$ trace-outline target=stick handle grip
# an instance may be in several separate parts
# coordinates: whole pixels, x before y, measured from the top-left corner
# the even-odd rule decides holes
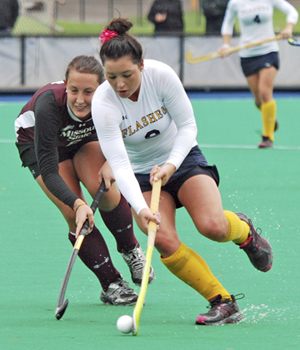
[[[161,179],[158,179],[160,180],[154,182],[153,184],[151,200],[150,207],[152,213],[158,211],[159,207],[159,202],[161,190]],[[149,222],[148,231],[148,247],[149,245],[153,247],[154,247],[155,238],[157,229],[157,225],[155,222],[151,221]]]

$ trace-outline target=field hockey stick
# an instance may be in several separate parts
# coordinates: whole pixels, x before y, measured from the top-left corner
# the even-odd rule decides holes
[[[291,37],[288,39],[288,43],[293,46],[298,46],[299,47],[300,46],[300,42],[298,40]]]
[[[155,240],[157,229],[157,223],[150,221],[148,228],[148,236],[146,258],[146,264],[144,268],[142,280],[141,287],[137,302],[134,309],[133,316],[133,327],[132,332],[134,336],[138,335],[139,327],[139,321],[141,313],[144,303],[147,289],[148,285],[151,263],[154,247]],[[157,180],[153,184],[151,200],[150,208],[153,213],[158,211],[159,205],[159,201],[161,189],[161,179]]]
[[[194,64],[198,63],[217,58],[221,57],[221,55],[219,52],[215,52],[210,54],[194,58],[192,57],[193,53],[189,50],[186,55],[186,59],[189,63]],[[281,39],[281,34],[277,35],[273,38],[266,39],[261,41],[238,46],[231,48],[227,51],[231,54],[241,50],[253,47],[258,46],[267,42],[273,41]]]
[[[61,288],[59,296],[56,310],[55,315],[57,320],[60,320],[65,312],[68,305],[69,300],[67,299],[64,301],[65,294],[67,286],[73,266],[76,258],[81,247],[83,241],[85,237],[88,233],[89,223],[88,218],[84,224],[75,243],[68,265],[64,278]],[[91,209],[95,212],[104,193],[105,187],[105,182],[103,181],[100,186],[91,205]]]

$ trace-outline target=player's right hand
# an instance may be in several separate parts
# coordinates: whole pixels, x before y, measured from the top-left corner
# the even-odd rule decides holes
[[[218,53],[219,53],[221,57],[225,57],[229,55],[230,44],[229,46],[229,44],[225,44],[225,43],[218,49]]]
[[[94,225],[94,221],[95,221],[93,212],[89,205],[85,204],[78,207],[78,208],[76,211],[76,220],[75,218],[76,226],[76,230],[75,232],[76,238],[78,237],[81,230],[87,218],[89,221],[89,228],[88,232],[89,232],[93,229]]]

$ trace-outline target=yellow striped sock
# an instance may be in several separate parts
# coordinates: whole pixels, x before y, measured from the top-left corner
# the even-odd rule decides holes
[[[161,260],[166,267],[177,277],[201,294],[207,301],[221,293],[223,299],[231,299],[231,296],[212,273],[205,261],[194,251],[182,243],[179,248],[171,257],[163,258],[161,256]]]

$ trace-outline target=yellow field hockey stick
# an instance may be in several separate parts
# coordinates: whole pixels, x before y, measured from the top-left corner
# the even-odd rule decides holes
[[[221,57],[220,53],[218,52],[213,52],[213,53],[198,57],[193,58],[193,53],[189,50],[186,55],[186,59],[188,63],[195,64],[213,59]],[[281,34],[279,34],[272,38],[266,39],[261,41],[247,44],[239,46],[234,47],[229,49],[229,54],[231,54],[241,50],[253,47],[258,46],[267,42],[273,41],[281,39]]]
[[[137,302],[134,309],[133,316],[133,328],[132,333],[134,336],[138,335],[139,329],[139,321],[141,313],[144,303],[149,279],[149,275],[154,247],[155,239],[157,230],[157,226],[155,222],[150,221],[148,229],[148,236],[146,258],[146,264],[143,273],[141,287]],[[159,202],[161,190],[161,179],[154,182],[153,185],[152,192],[150,210],[151,208],[152,213],[158,211],[159,206]]]

